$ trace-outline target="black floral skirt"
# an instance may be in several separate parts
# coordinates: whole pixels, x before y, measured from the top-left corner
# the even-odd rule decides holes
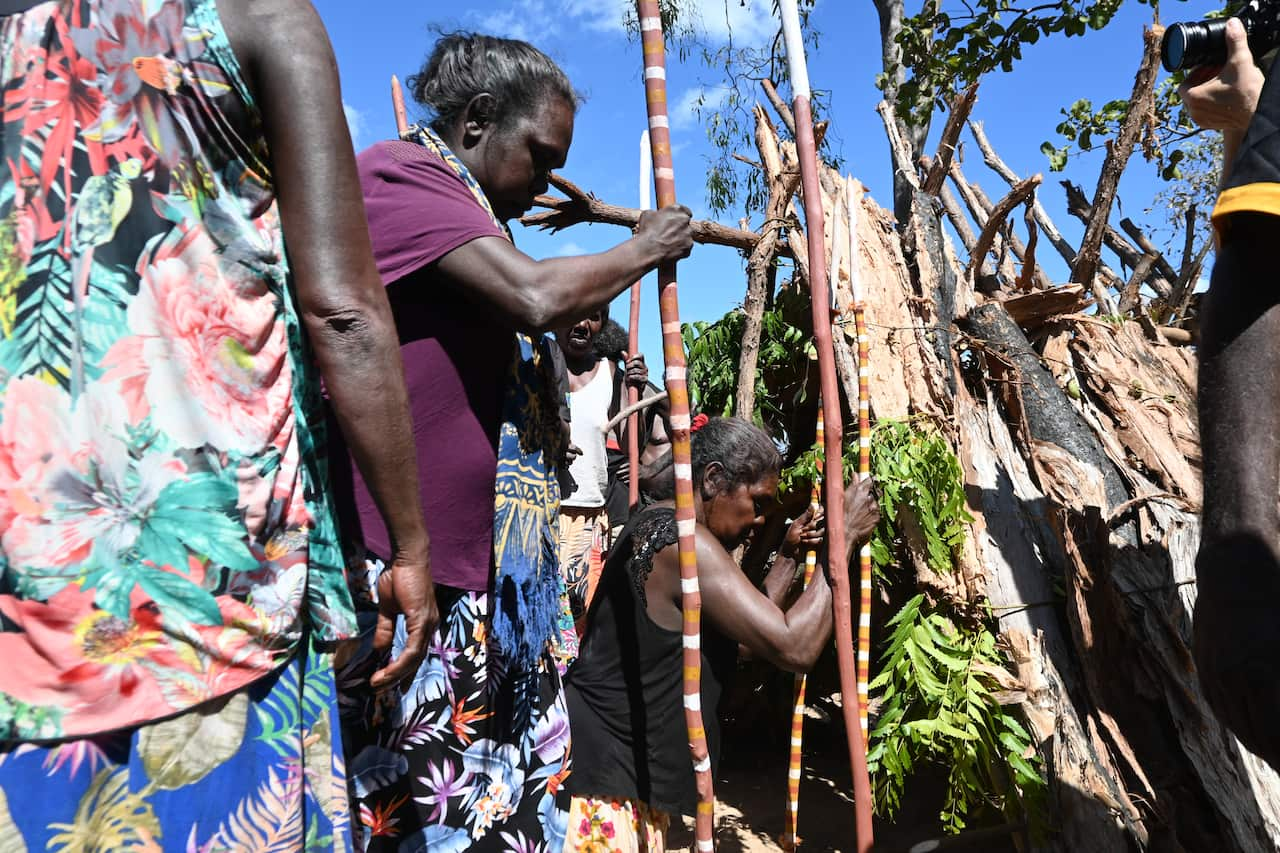
[[[371,851],[431,851],[435,853],[469,850],[559,853],[563,846],[570,802],[562,784],[570,772],[570,730],[561,678],[548,653],[534,676],[509,677],[505,660],[487,639],[488,595],[436,586],[442,620],[430,643],[429,654],[406,693],[392,690],[376,697],[368,685],[371,675],[386,662],[372,654],[371,642],[376,613],[372,582],[382,565],[371,560],[366,578],[353,589],[361,623],[361,650],[338,671],[342,732],[353,799],[357,809],[356,847]],[[392,654],[399,654],[405,635],[400,624]]]

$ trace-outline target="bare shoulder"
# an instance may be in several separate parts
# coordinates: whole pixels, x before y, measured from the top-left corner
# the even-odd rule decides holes
[[[310,0],[216,0],[219,16],[233,50],[245,69],[251,88],[257,91],[256,81],[262,79],[264,63],[269,69],[271,62],[320,55],[332,61],[332,51],[324,25]]]
[[[700,571],[707,569],[737,569],[732,556],[727,552],[722,544],[708,529],[701,524],[696,524],[695,529],[695,542],[696,554]]]

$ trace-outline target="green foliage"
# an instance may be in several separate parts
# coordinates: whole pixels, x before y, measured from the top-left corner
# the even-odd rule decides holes
[[[1056,126],[1056,131],[1071,143],[1075,143],[1081,151],[1089,151],[1093,149],[1094,136],[1105,137],[1114,135],[1128,113],[1129,102],[1123,99],[1109,101],[1096,111],[1089,99],[1079,99],[1072,104],[1070,108],[1061,110],[1064,120]],[[1041,144],[1041,150],[1050,158],[1051,171],[1061,171],[1066,167],[1071,145],[1056,148],[1047,141]]]
[[[816,440],[809,448],[800,453],[792,464],[783,468],[779,480],[779,494],[784,497],[799,491],[805,494],[810,492],[817,473],[820,456]],[[843,468],[846,484],[857,470],[858,462],[858,447],[856,435],[846,438],[843,447]]]
[[[807,398],[807,386],[815,351],[807,321],[810,308],[807,294],[796,288],[782,288],[772,306],[763,313],[756,379],[756,408],[752,419],[785,445],[790,446],[796,410]],[[709,415],[734,415],[740,355],[746,315],[738,308],[713,323],[699,321],[682,326],[682,334],[688,358],[688,381],[693,407]]]
[[[1011,821],[1027,817],[1034,825],[1041,821],[1046,784],[1028,734],[1015,717],[999,703],[997,674],[1005,665],[992,624],[955,620],[917,594],[888,622],[893,631],[882,657],[882,668],[869,688],[879,693],[880,712],[870,738],[868,757],[878,812],[891,819],[898,807],[909,776],[921,763],[930,762],[948,770],[948,786],[940,818],[948,831],[958,832],[974,817],[995,809]],[[965,508],[964,478],[958,460],[944,437],[930,421],[918,418],[907,421],[882,421],[873,429],[871,449],[872,471],[879,493],[881,523],[872,538],[873,561],[883,576],[903,543],[895,524],[906,509],[916,516],[924,539],[928,567],[937,573],[950,573],[972,518]]]
[[[873,776],[876,808],[884,817],[894,816],[910,773],[923,762],[931,762],[948,770],[947,794],[939,817],[948,831],[960,832],[973,817],[995,810],[1011,821],[1026,818],[1034,828],[1042,825],[1047,784],[1029,734],[997,698],[999,687],[993,673],[1006,665],[990,626],[962,627],[938,612],[927,612],[923,594],[914,596],[888,623],[894,631],[882,658],[882,669],[869,688],[880,693],[880,714],[869,738],[868,766]]]
[[[945,109],[952,97],[991,70],[1011,71],[1015,62],[1021,59],[1023,47],[1056,33],[1072,38],[1105,27],[1118,11],[1121,0],[1099,0],[1090,3],[1067,0],[1022,5],[1005,0],[984,0],[964,4],[964,9],[945,11],[939,0],[926,0],[920,12],[905,19],[896,40],[902,68],[911,74],[897,89],[897,112],[909,124],[927,126],[936,107]],[[891,68],[877,78],[878,86],[887,90],[899,69]]]
[[[952,571],[954,556],[964,542],[967,524],[973,520],[965,507],[964,477],[957,458],[942,434],[928,421],[919,418],[909,421],[881,420],[871,432],[871,474],[878,490],[881,520],[871,540],[873,564],[878,572],[883,573],[896,562],[895,555],[901,543],[901,532],[896,526],[902,509],[909,509],[920,523],[929,568],[938,574]]]

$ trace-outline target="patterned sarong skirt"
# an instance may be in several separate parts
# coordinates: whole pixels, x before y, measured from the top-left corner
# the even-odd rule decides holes
[[[357,848],[373,851],[498,851],[559,853],[564,843],[569,798],[562,785],[570,770],[570,733],[562,684],[549,651],[534,677],[511,678],[501,654],[487,639],[488,595],[436,586],[441,621],[429,644],[429,654],[405,693],[394,689],[375,696],[367,686],[372,673],[385,663],[371,653],[372,628],[376,622],[375,579],[381,564],[371,560],[366,580],[353,588],[361,627],[361,651],[339,671],[344,742],[360,825],[355,830]],[[400,623],[392,653],[398,654],[405,637]]]
[[[337,706],[332,656],[309,649],[298,653],[280,670],[235,693],[163,721],[104,735],[47,745],[13,744],[0,751],[0,851],[350,851],[350,813],[337,720]]]

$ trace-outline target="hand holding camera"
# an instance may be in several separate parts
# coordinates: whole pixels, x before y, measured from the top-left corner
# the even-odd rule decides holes
[[[1166,32],[1162,50],[1166,67],[1170,64],[1171,42],[1176,46],[1181,41],[1195,41],[1184,36],[1174,37],[1177,32],[1211,24],[1221,24],[1222,49],[1211,51],[1198,50],[1175,53],[1175,58],[1193,58],[1210,53],[1223,56],[1219,64],[1197,64],[1179,88],[1179,94],[1191,118],[1202,128],[1233,132],[1242,136],[1255,112],[1265,76],[1255,63],[1250,34],[1240,19],[1231,18],[1224,21],[1212,21],[1201,24],[1176,24]]]

